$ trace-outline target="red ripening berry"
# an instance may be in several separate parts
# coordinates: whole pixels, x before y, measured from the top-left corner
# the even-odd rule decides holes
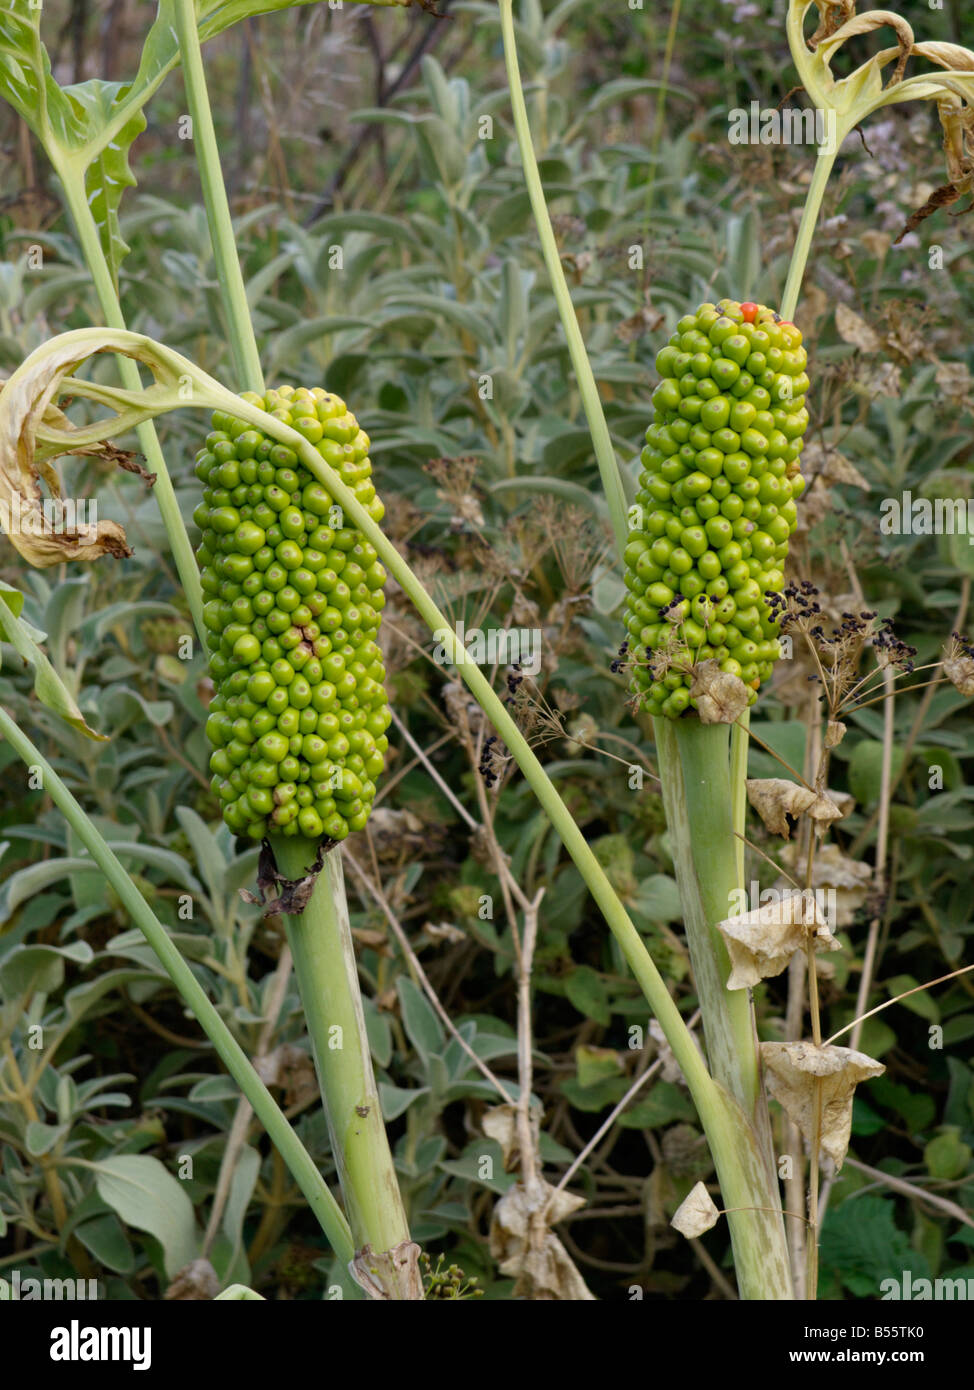
[[[754,324],[759,306],[752,302],[743,302],[740,307],[744,321]]]

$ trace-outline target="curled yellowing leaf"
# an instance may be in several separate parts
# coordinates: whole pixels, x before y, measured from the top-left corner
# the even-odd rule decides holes
[[[79,522],[62,506],[60,483],[50,461],[62,455],[94,455],[124,464],[128,457],[108,441],[159,412],[163,399],[172,407],[180,402],[182,379],[174,363],[182,360],[141,335],[105,329],[86,329],[61,335],[34,351],[4,384],[0,394],[0,520],[17,550],[33,565],[44,568],[68,560],[95,560],[105,553],[123,557],[132,553],[122,527],[114,521],[101,521],[94,525]],[[116,391],[70,377],[92,354],[118,352],[146,363],[154,371],[156,385],[138,393]],[[109,403],[114,413],[110,419],[75,427],[56,403],[67,384],[72,394]],[[45,500],[40,483],[46,484],[50,496]]]

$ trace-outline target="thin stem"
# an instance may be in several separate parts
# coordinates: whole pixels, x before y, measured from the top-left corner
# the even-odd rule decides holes
[[[832,1045],[839,1038],[865,1020],[894,1005],[913,994],[926,990],[936,985],[958,977],[974,970],[974,963],[912,988],[875,1007],[843,1027],[824,1041],[824,1046]]]
[[[891,669],[887,667],[882,671],[888,697],[884,711],[884,732],[879,805],[879,820],[874,871],[874,885],[877,901],[882,902],[885,895],[889,821],[891,797],[893,749],[895,738],[895,678]],[[876,963],[882,918],[882,911],[877,911],[870,924],[857,996],[856,1011],[859,1020],[853,1030],[850,1045],[854,1050],[858,1049],[862,1026],[862,1016],[867,1005]]]
[[[497,1076],[477,1054],[457,1028],[440,1000],[392,907],[382,892],[371,879],[346,847],[343,851],[343,857],[361,884],[382,911],[412,969],[443,1024],[484,1077],[497,1091],[503,1101],[511,1106],[515,1103],[513,1095],[507,1091]]]
[[[674,0],[666,35],[661,83],[658,93],[651,154],[651,161],[648,173],[644,210],[644,239],[648,241],[651,225],[652,208],[659,154],[662,138],[665,108],[668,85],[681,13],[681,0]],[[648,257],[643,279],[644,286],[648,281]]]
[[[41,767],[44,787],[99,868],[159,959],[186,1005],[190,1008],[286,1162],[340,1261],[346,1264],[354,1254],[349,1226],[312,1160],[185,961],[111,849],[106,844],[81,807],[42,754],[0,706],[0,732],[24,763]]]
[[[831,153],[819,153],[809,188],[780,306],[781,317],[786,320],[792,320],[796,309],[801,285],[812,243],[815,228],[826,188],[841,140],[837,132],[835,152]]]
[[[899,1192],[922,1204],[926,1204],[935,1209],[942,1211],[954,1220],[974,1229],[974,1218],[959,1205],[947,1199],[926,1191],[916,1184],[869,1166],[847,1155],[845,1161],[848,1166],[875,1180],[876,1184],[888,1187],[890,1190]]]
[[[229,341],[239,388],[264,393],[264,379],[236,244],[231,212],[222,172],[203,64],[197,21],[195,0],[175,0],[175,23],[181,56],[185,87],[193,125],[193,137],[200,174],[223,309],[228,321]]]
[[[556,1186],[556,1191],[566,1187],[578,1169],[606,1135],[642,1087],[658,1073],[662,1066],[664,1060],[658,1056],[643,1072],[638,1075],[622,1098],[617,1103],[603,1122],[576,1156]],[[688,1021],[688,1027],[693,1028],[700,1020],[700,1011],[698,1007]]]
[[[527,188],[545,262],[551,282],[596,456],[620,560],[626,545],[628,532],[626,497],[622,479],[599,394],[563,269],[533,146],[517,54],[512,0],[499,0],[501,27],[515,129]]]
[[[206,632],[202,614],[203,600],[198,567],[154,425],[150,420],[137,426],[137,435],[148,464],[156,479],[152,490],[160,510],[178,573],[198,638],[205,648]],[[97,227],[85,197],[83,183],[72,166],[55,165],[67,206],[75,226],[107,327],[124,330],[126,326],[115,284],[100,239]],[[133,359],[121,356],[117,359],[120,376],[126,389],[136,391],[143,390],[139,368]]]

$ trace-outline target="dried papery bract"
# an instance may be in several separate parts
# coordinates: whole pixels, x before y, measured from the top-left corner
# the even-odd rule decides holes
[[[765,1042],[760,1045],[768,1091],[780,1104],[799,1129],[807,1143],[811,1144],[817,1129],[820,1151],[833,1160],[837,1169],[841,1167],[849,1145],[854,1094],[858,1083],[880,1076],[886,1069],[882,1064],[860,1052],[833,1045],[815,1046],[812,1042]]]
[[[950,641],[943,663],[944,672],[949,680],[960,693],[967,697],[974,695],[974,647],[966,639],[955,633]]]
[[[490,1254],[498,1261],[501,1274],[515,1277],[514,1297],[535,1300],[595,1301],[592,1295],[563,1245],[550,1228],[585,1205],[583,1198],[553,1187],[539,1177],[526,1184],[516,1183],[500,1200],[494,1209],[490,1234]]]
[[[700,1180],[692,1189],[673,1215],[670,1224],[688,1239],[697,1238],[716,1225],[721,1212],[712,1199],[704,1183]]]
[[[873,873],[871,865],[854,860],[843,854],[838,845],[826,844],[816,851],[812,867],[811,887],[813,891],[828,894],[830,904],[834,907],[834,920],[830,914],[830,926],[840,928],[851,925],[857,912],[865,903],[871,888]],[[782,858],[789,869],[797,869],[800,857],[793,843],[782,850]],[[785,885],[786,880],[782,880],[774,886],[779,889]]]
[[[398,1247],[377,1254],[369,1244],[359,1250],[349,1265],[349,1271],[361,1288],[375,1301],[388,1301],[394,1298],[400,1301],[422,1301],[423,1289],[419,1260],[421,1247],[413,1241],[404,1241]]]
[[[732,990],[752,987],[764,979],[779,975],[787,968],[795,951],[804,949],[812,937],[817,951],[841,949],[820,912],[813,892],[797,891],[784,894],[777,900],[747,913],[733,916],[717,924],[727,946],[732,968],[726,987]]]
[[[789,840],[791,832],[789,818],[796,820],[803,814],[808,815],[814,824],[817,833],[822,834],[832,822],[843,817],[852,809],[853,797],[842,793],[819,793],[783,778],[749,779],[746,784],[748,799],[752,807],[757,811],[768,830]]]
[[[691,699],[697,701],[696,708],[702,724],[724,723],[733,725],[747,709],[749,693],[747,687],[741,679],[731,673],[722,671],[718,661],[710,659],[693,666],[693,680],[690,691]]]

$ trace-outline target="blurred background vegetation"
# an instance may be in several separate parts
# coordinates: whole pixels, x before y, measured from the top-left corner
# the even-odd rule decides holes
[[[328,387],[344,395],[368,432],[390,533],[450,614],[470,628],[539,628],[543,666],[512,698],[688,1018],[696,1008],[648,731],[628,706],[625,674],[610,669],[621,639],[622,582],[611,566],[596,468],[527,204],[513,135],[494,5],[438,0],[442,14],[317,4],[245,22],[206,46],[205,60],[267,379]],[[658,1053],[644,1003],[581,881],[523,782],[492,746],[493,788],[479,774],[489,729],[433,655],[428,633],[392,584],[383,628],[397,726],[371,826],[349,844],[349,884],[376,1067],[415,1239],[502,1300],[514,1288],[488,1244],[492,1206],[514,1179],[482,1121],[499,1093],[444,1030],[419,986],[415,958],[477,1055],[508,1088],[516,1073],[516,992],[498,854],[529,898],[544,888],[534,980],[535,1077],[546,1179],[556,1184]],[[135,1153],[194,1158],[188,1190],[218,1279],[242,1278],[271,1298],[320,1299],[333,1263],[312,1217],[258,1127],[246,1132],[227,1204],[212,1205],[238,1095],[141,938],[10,750],[0,744],[0,1038],[8,1061],[27,1015],[57,1041],[18,1086],[8,1066],[0,1093],[0,1266],[98,1277],[108,1298],[162,1298],[173,1255],[163,1223],[128,1210],[67,1159]],[[807,148],[729,145],[728,110],[778,105],[794,83],[777,0],[696,0],[679,8],[532,2],[521,6],[521,59],[546,191],[617,450],[631,479],[650,412],[654,354],[686,310],[725,294],[776,303],[815,155]],[[942,210],[894,245],[908,217],[945,179],[934,110],[892,107],[847,145],[826,201],[798,316],[813,363],[811,477],[790,571],[822,589],[830,616],[869,607],[932,663],[952,629],[967,628],[974,553],[965,539],[880,534],[883,497],[971,495],[971,224]],[[209,791],[202,716],[210,693],[203,656],[181,660],[178,640],[191,629],[155,504],[142,479],[78,460],[65,466],[65,490],[122,522],[137,553],[129,561],[30,573],[0,540],[0,579],[25,593],[24,614],[105,745],[66,731],[33,697],[30,675],[4,646],[0,696],[98,821],[248,1052],[266,1054],[264,1073],[326,1176],[334,1177],[294,982],[271,1029],[263,1028],[284,933],[237,896],[255,877],[255,853],[238,854]],[[955,689],[899,682],[892,727],[893,799],[885,892],[872,879],[884,741],[882,705],[856,713],[834,757],[832,785],[855,796],[820,882],[838,891],[842,952],[822,984],[827,1033],[853,1018],[868,923],[880,919],[870,1005],[962,965],[972,933],[974,715]],[[869,1020],[861,1044],[888,1069],[857,1098],[850,1161],[828,1190],[821,1296],[871,1298],[890,1274],[974,1276],[974,985],[967,975]],[[733,1290],[724,1227],[689,1246],[667,1223],[691,1185],[714,1174],[687,1092],[664,1064],[624,1107],[569,1178],[587,1204],[558,1227],[568,1253],[597,1297],[724,1298]],[[233,383],[178,71],[155,98],[132,156],[139,183],[123,203],[122,301],[129,322]],[[0,373],[53,333],[99,321],[97,304],[49,169],[7,109],[0,112]],[[45,34],[60,82],[134,74],[149,7],[130,0],[46,0]],[[795,767],[807,765],[819,715],[804,658],[781,663],[754,728]],[[192,463],[207,422],[189,412],[161,423],[162,441],[188,523],[196,502]],[[900,5],[921,36],[974,43],[973,23],[958,2]],[[787,974],[755,992],[761,1037],[786,1037]],[[775,883],[781,845],[753,828],[747,879]],[[29,972],[3,959],[23,942],[48,947]],[[50,1200],[56,1170],[71,1214],[60,1234]],[[750,775],[781,775],[773,759],[755,749]]]

